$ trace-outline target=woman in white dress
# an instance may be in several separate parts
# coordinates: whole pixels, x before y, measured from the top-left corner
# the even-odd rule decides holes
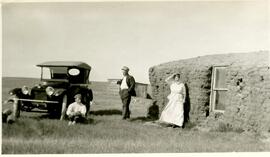
[[[183,126],[184,118],[184,104],[186,96],[186,91],[185,86],[180,80],[180,74],[178,73],[176,73],[166,78],[165,82],[166,81],[170,86],[171,93],[167,96],[167,97],[169,101],[163,110],[160,117],[159,122],[164,122],[169,124],[173,126],[174,127],[181,127]]]

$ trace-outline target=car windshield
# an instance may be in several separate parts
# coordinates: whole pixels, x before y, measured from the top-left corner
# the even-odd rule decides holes
[[[42,70],[42,79],[47,79],[62,80],[67,80],[68,76],[67,75],[67,67],[43,67]]]

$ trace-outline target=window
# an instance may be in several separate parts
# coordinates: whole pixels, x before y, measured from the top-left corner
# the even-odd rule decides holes
[[[42,77],[41,75],[42,79],[51,79],[51,73],[49,68],[43,67],[42,66],[41,73]]]
[[[70,69],[68,71],[69,75],[74,76],[76,76],[80,74],[80,70],[75,68]]]
[[[227,71],[225,66],[214,66],[212,70],[212,77],[211,88],[210,105],[211,111],[221,112],[225,112],[224,111],[226,107],[225,105],[227,97],[226,96],[227,92],[226,77]]]
[[[67,67],[50,67],[52,78],[53,79],[67,79]]]

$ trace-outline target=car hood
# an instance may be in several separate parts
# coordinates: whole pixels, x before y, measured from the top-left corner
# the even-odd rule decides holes
[[[44,88],[45,88],[49,86],[56,88],[67,88],[69,85],[70,84],[66,82],[52,81],[45,81],[43,82],[42,82],[38,85],[35,87]]]

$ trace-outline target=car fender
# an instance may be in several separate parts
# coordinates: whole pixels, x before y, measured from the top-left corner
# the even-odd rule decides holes
[[[89,88],[81,88],[81,92],[83,92],[83,95],[86,96],[87,101],[88,103],[93,100],[93,93],[91,89]]]
[[[56,89],[54,93],[55,96],[60,96],[65,94],[67,90],[65,89]]]
[[[17,99],[18,100],[19,97],[18,96],[14,94],[15,95],[11,95],[5,102],[4,100],[4,104],[10,103],[14,103]]]
[[[11,90],[7,93],[10,95],[8,99],[5,101],[6,103],[9,102],[14,102],[15,99],[20,97],[21,94],[22,96],[21,88],[15,88]]]
[[[17,95],[18,96],[22,94],[21,89],[22,88],[15,88],[11,90],[7,93],[12,96],[13,95]]]

